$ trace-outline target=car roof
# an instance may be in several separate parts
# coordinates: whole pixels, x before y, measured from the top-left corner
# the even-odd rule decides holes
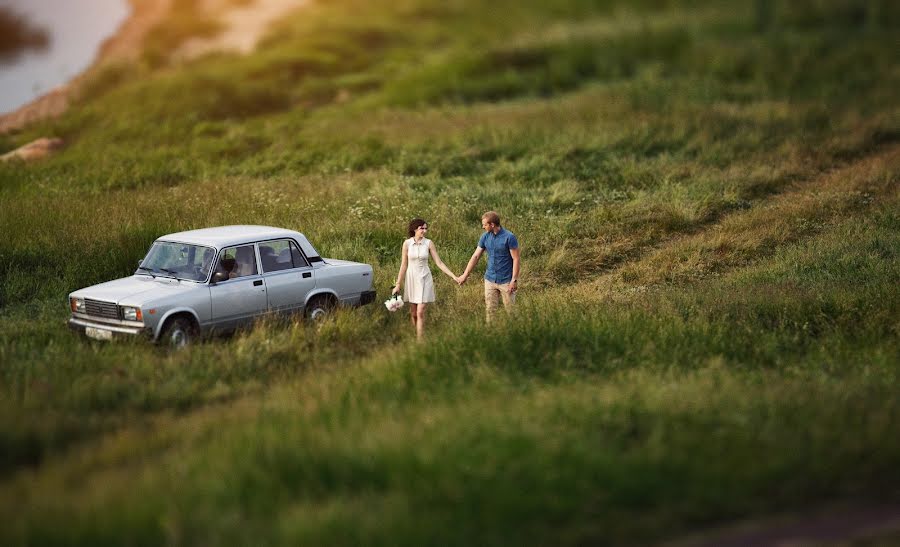
[[[220,249],[226,247],[270,239],[289,237],[298,239],[302,247],[311,247],[303,234],[295,231],[275,227],[252,225],[232,225],[199,229],[168,234],[157,239],[161,240],[216,247]],[[309,254],[308,249],[303,250]]]

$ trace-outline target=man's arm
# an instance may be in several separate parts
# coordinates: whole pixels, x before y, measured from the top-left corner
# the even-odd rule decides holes
[[[520,268],[520,248],[517,247],[509,249],[513,264],[512,279],[509,286],[508,292],[513,293],[517,291],[517,281],[519,276]]]
[[[474,268],[479,260],[484,251],[483,247],[477,247],[474,252],[467,265],[465,271],[461,274],[460,279],[461,277],[460,285],[466,281],[471,272]]]

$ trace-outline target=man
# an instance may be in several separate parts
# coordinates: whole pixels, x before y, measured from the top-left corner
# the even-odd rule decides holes
[[[465,282],[484,252],[488,252],[488,262],[484,277],[486,313],[487,322],[491,322],[501,299],[508,314],[514,305],[520,266],[520,249],[515,235],[502,227],[499,215],[494,210],[482,214],[482,227],[484,231],[472,256],[463,274],[459,278],[457,282],[461,285]]]

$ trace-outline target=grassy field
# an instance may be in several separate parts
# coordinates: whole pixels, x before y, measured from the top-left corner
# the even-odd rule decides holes
[[[900,10],[889,2],[812,1],[786,2],[403,1],[386,3],[343,0],[312,3],[276,26],[251,56],[213,55],[187,63],[170,63],[166,53],[187,35],[215,33],[218,25],[186,4],[148,38],[141,63],[111,66],[93,79],[67,115],[0,138],[0,154],[40,136],[62,136],[66,150],[39,164],[0,164],[0,507],[1,544],[610,545],[654,543],[748,517],[758,518],[833,503],[896,503],[900,498],[900,98]],[[66,330],[67,291],[129,274],[156,236],[222,224],[266,224],[302,230],[323,255],[371,263],[379,295],[386,297],[399,265],[399,250],[409,218],[423,216],[446,264],[459,274],[476,244],[481,212],[496,208],[523,246],[519,313],[489,328],[483,324],[480,278],[460,288],[437,272],[438,302],[430,309],[426,344],[417,344],[407,319],[376,306],[341,311],[318,327],[301,321],[265,322],[248,331],[174,353],[142,343],[96,344],[77,338]]]

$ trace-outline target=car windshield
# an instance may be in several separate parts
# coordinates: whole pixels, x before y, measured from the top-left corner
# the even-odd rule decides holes
[[[208,247],[173,242],[155,241],[135,274],[161,276],[194,281],[206,281],[215,256],[215,249]]]

